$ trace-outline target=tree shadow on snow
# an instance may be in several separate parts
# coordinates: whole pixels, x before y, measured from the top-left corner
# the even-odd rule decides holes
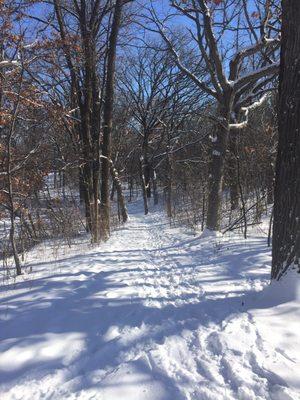
[[[204,284],[214,285],[219,282],[236,282],[238,286],[242,278],[251,281],[257,278],[268,279],[268,269],[263,265],[259,268],[252,267],[270,253],[263,242],[255,243],[255,248],[246,247],[241,251],[241,246],[237,244],[223,245],[217,249],[197,248],[197,237],[180,244],[185,252],[178,253],[179,243],[164,249],[168,251],[164,266],[160,268],[160,273],[169,273],[168,260],[172,260],[173,266],[172,272],[178,272],[182,279],[189,276],[191,269],[198,270],[199,298],[183,291],[180,295],[171,289],[165,296],[143,297],[143,286],[148,286],[154,294],[156,290],[156,282],[152,277],[152,270],[141,268],[142,258],[139,250],[112,252],[103,251],[69,257],[55,261],[56,267],[63,266],[64,272],[16,284],[11,294],[6,296],[1,307],[0,334],[0,351],[8,354],[8,365],[1,365],[0,383],[6,384],[32,377],[39,379],[57,369],[64,369],[64,380],[70,383],[73,392],[102,385],[102,379],[90,379],[96,371],[112,370],[123,362],[127,362],[125,354],[131,351],[133,355],[139,347],[150,346],[154,343],[164,343],[166,338],[184,330],[221,322],[234,313],[245,312],[253,308],[267,307],[271,305],[268,301],[260,302],[261,294],[256,291],[254,287],[237,289],[227,293],[215,286],[213,291],[201,293],[200,286]],[[151,373],[168,388],[173,387],[173,399],[181,399],[180,393],[171,379],[161,371],[156,370]],[[137,278],[142,271],[141,280],[128,285],[122,279],[126,274]],[[77,272],[76,268],[85,263],[89,266],[93,265],[93,271]],[[67,344],[72,357],[68,359],[58,347]],[[79,334],[79,347],[73,349],[72,333]],[[101,266],[104,261],[112,266],[109,271],[101,270]],[[155,250],[144,250],[155,260],[158,256]],[[216,275],[221,261],[223,270],[221,278]],[[202,268],[206,271],[208,264],[211,269],[201,277]],[[184,288],[189,283],[182,280],[179,285]],[[15,362],[18,357],[25,358],[18,362],[16,367]],[[113,326],[116,333],[109,333]],[[161,304],[160,308],[150,303]],[[30,355],[24,356],[27,348]],[[119,297],[112,297],[119,292]],[[1,292],[8,288],[2,287]],[[96,267],[100,272],[94,272]]]

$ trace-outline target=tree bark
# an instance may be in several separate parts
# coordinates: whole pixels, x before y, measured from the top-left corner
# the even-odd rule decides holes
[[[277,156],[274,201],[273,245],[272,254],[272,269],[271,278],[280,279],[290,266],[299,265],[300,253],[300,138],[299,134],[300,124],[300,27],[300,0],[282,0],[282,40],[280,74],[278,122],[279,120],[279,139]]]

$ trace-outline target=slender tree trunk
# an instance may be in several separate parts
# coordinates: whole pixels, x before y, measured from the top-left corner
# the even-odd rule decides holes
[[[167,172],[166,170],[167,176],[167,200],[166,198],[167,204],[167,215],[170,219],[172,216],[172,168],[171,157],[169,153],[169,145],[167,148]]]
[[[83,178],[83,173],[81,168],[80,167],[78,172],[79,186],[79,196],[80,204],[84,203],[85,199],[85,193],[84,195],[85,190]]]
[[[12,164],[12,150],[13,152],[12,143],[13,137],[15,132],[15,128],[16,120],[19,108],[20,100],[20,94],[23,81],[23,71],[22,69],[21,79],[19,87],[18,97],[14,109],[7,139],[7,161],[6,170],[7,174],[8,194],[10,210],[10,224],[11,222],[10,231],[10,238],[16,270],[17,276],[22,274],[20,258],[19,257],[15,240],[15,211],[14,192],[13,187]]]
[[[237,173],[237,138],[238,132],[229,132],[229,156],[228,160],[229,174],[229,179],[230,199],[231,209],[232,211],[238,209],[239,205],[239,187]]]
[[[19,257],[15,240],[15,218],[13,212],[11,212],[11,216],[10,221],[11,219],[10,236],[10,240],[12,248],[13,254],[16,270],[17,275],[21,275],[22,274],[21,267],[21,263]]]
[[[92,198],[91,193],[92,195],[93,190],[91,186],[90,171],[88,163],[86,163],[82,169],[82,176],[83,190],[85,206],[86,228],[87,232],[93,233],[92,212]]]
[[[100,188],[100,171],[99,166],[100,162],[96,160],[94,160],[93,165],[93,189],[94,203],[93,201],[94,207],[93,218],[94,218],[93,222],[94,228],[94,240],[97,244],[100,240],[100,215],[99,217],[100,212],[99,207],[100,209],[100,202],[99,198]]]
[[[270,162],[270,164],[267,173],[267,204],[269,205],[274,203],[274,171],[272,166]]]
[[[145,182],[145,185],[147,197],[148,199],[151,198],[151,178],[150,180],[151,173],[151,169],[149,164],[148,159],[145,159],[144,164],[144,169],[143,173]]]
[[[132,200],[133,194],[133,181],[132,177],[130,177],[129,182],[129,202],[133,201]]]
[[[111,148],[111,138],[113,115],[114,93],[115,68],[116,52],[118,34],[121,22],[123,0],[116,0],[115,8],[109,41],[106,81],[105,94],[104,113],[103,120],[104,124],[103,128],[102,161],[101,207],[102,227],[103,240],[107,240],[110,235],[110,201],[109,184],[110,170]]]
[[[158,198],[157,183],[157,179],[156,172],[153,168],[152,171],[152,181],[153,193],[154,205],[157,205],[158,203]]]
[[[111,191],[110,197],[110,201],[113,201],[114,199],[114,197],[116,189],[114,179],[113,181]]]
[[[121,214],[123,223],[127,222],[128,218],[128,213],[126,205],[125,196],[124,196],[121,182],[119,178],[119,175],[117,171],[112,162],[111,163],[111,173],[113,180],[113,186],[115,189],[117,193],[119,209]]]
[[[203,184],[203,188],[202,205],[202,212],[201,227],[201,231],[205,230],[204,229],[205,217],[205,212],[206,196],[206,192],[205,187]]]
[[[239,192],[240,193],[242,214],[244,225],[244,237],[246,240],[247,236],[247,218],[246,207],[243,190],[241,179],[240,168],[240,163],[239,156],[237,156],[236,159],[237,177]]]
[[[151,184],[152,170],[151,166],[149,162],[149,142],[148,144],[149,137],[149,133],[147,129],[148,128],[144,128],[144,137],[142,147],[142,171],[147,198],[151,198]]]
[[[8,138],[7,161],[7,171],[8,189],[8,193],[10,208],[10,239],[16,270],[17,276],[22,274],[21,268],[21,264],[17,249],[15,238],[15,208],[13,190],[11,170],[11,145],[12,133],[10,133]],[[12,128],[12,132],[13,130],[15,128]]]
[[[229,130],[224,127],[220,127],[216,135],[217,140],[213,143],[212,150],[212,155],[210,167],[210,182],[208,198],[207,223],[207,228],[213,231],[220,231],[222,201],[223,191],[224,168],[229,132]]]
[[[272,210],[269,223],[268,236],[267,243],[269,248],[271,245],[271,239],[272,231],[273,219],[274,211],[272,207]]]
[[[300,127],[300,25],[300,0],[282,0],[282,40],[280,74],[279,101],[279,137],[276,170],[274,201],[273,245],[272,254],[272,271],[271,275],[273,279],[279,279],[291,265],[299,266],[300,260],[300,139],[299,131]]]
[[[148,201],[146,184],[145,180],[143,164],[143,159],[141,156],[140,165],[140,175],[142,190],[143,199],[144,207],[144,211],[145,215],[147,215],[149,211],[148,206]]]
[[[54,177],[53,186],[55,190],[57,187],[57,173],[58,172],[54,171]]]

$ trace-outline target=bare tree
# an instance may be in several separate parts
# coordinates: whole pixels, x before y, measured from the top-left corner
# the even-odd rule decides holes
[[[259,104],[255,100],[261,100],[265,92],[265,88],[272,76],[277,73],[279,64],[273,57],[279,44],[277,32],[274,34],[272,27],[275,22],[271,20],[277,12],[271,13],[271,2],[266,0],[263,9],[259,10],[260,20],[259,29],[255,28],[250,20],[248,10],[245,2],[193,0],[186,1],[172,0],[171,5],[181,15],[189,20],[187,31],[195,45],[194,52],[198,52],[198,60],[194,65],[194,69],[187,65],[181,57],[182,47],[178,41],[178,34],[158,17],[154,9],[150,10],[150,19],[155,24],[153,30],[160,33],[179,69],[189,77],[199,89],[205,92],[217,102],[218,114],[211,154],[210,179],[210,186],[208,200],[207,227],[212,230],[220,230],[220,214],[222,203],[224,170],[230,132],[237,129],[241,129],[247,125],[247,119],[249,108]],[[222,38],[224,32],[230,32],[232,25],[236,26],[235,31],[246,31],[248,38],[246,40],[244,34],[234,49],[227,45],[227,50]],[[199,65],[205,66],[207,73],[207,79],[199,78],[198,73]],[[241,110],[241,119],[237,122],[234,117],[234,110],[237,108]],[[254,57],[258,58],[253,69],[249,61]],[[255,40],[250,45],[245,47],[241,44]],[[241,20],[242,14],[244,18],[242,27]]]

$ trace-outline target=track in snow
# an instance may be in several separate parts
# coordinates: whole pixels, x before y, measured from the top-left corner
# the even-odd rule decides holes
[[[131,219],[127,226],[114,233],[110,241],[95,249],[86,249],[78,254],[70,253],[51,262],[49,248],[32,251],[32,258],[45,258],[33,264],[34,273],[20,278],[16,284],[2,288],[1,296],[0,345],[0,399],[84,399],[125,400],[218,400],[297,399],[300,392],[299,382],[288,382],[289,372],[300,366],[298,357],[274,347],[260,331],[261,320],[265,318],[252,312],[252,308],[259,308],[257,294],[267,282],[269,274],[269,253],[264,238],[254,237],[246,242],[238,237],[205,239],[191,236],[179,229],[171,227],[159,210],[145,217],[138,203],[131,205]],[[277,305],[264,303],[263,308]]]

